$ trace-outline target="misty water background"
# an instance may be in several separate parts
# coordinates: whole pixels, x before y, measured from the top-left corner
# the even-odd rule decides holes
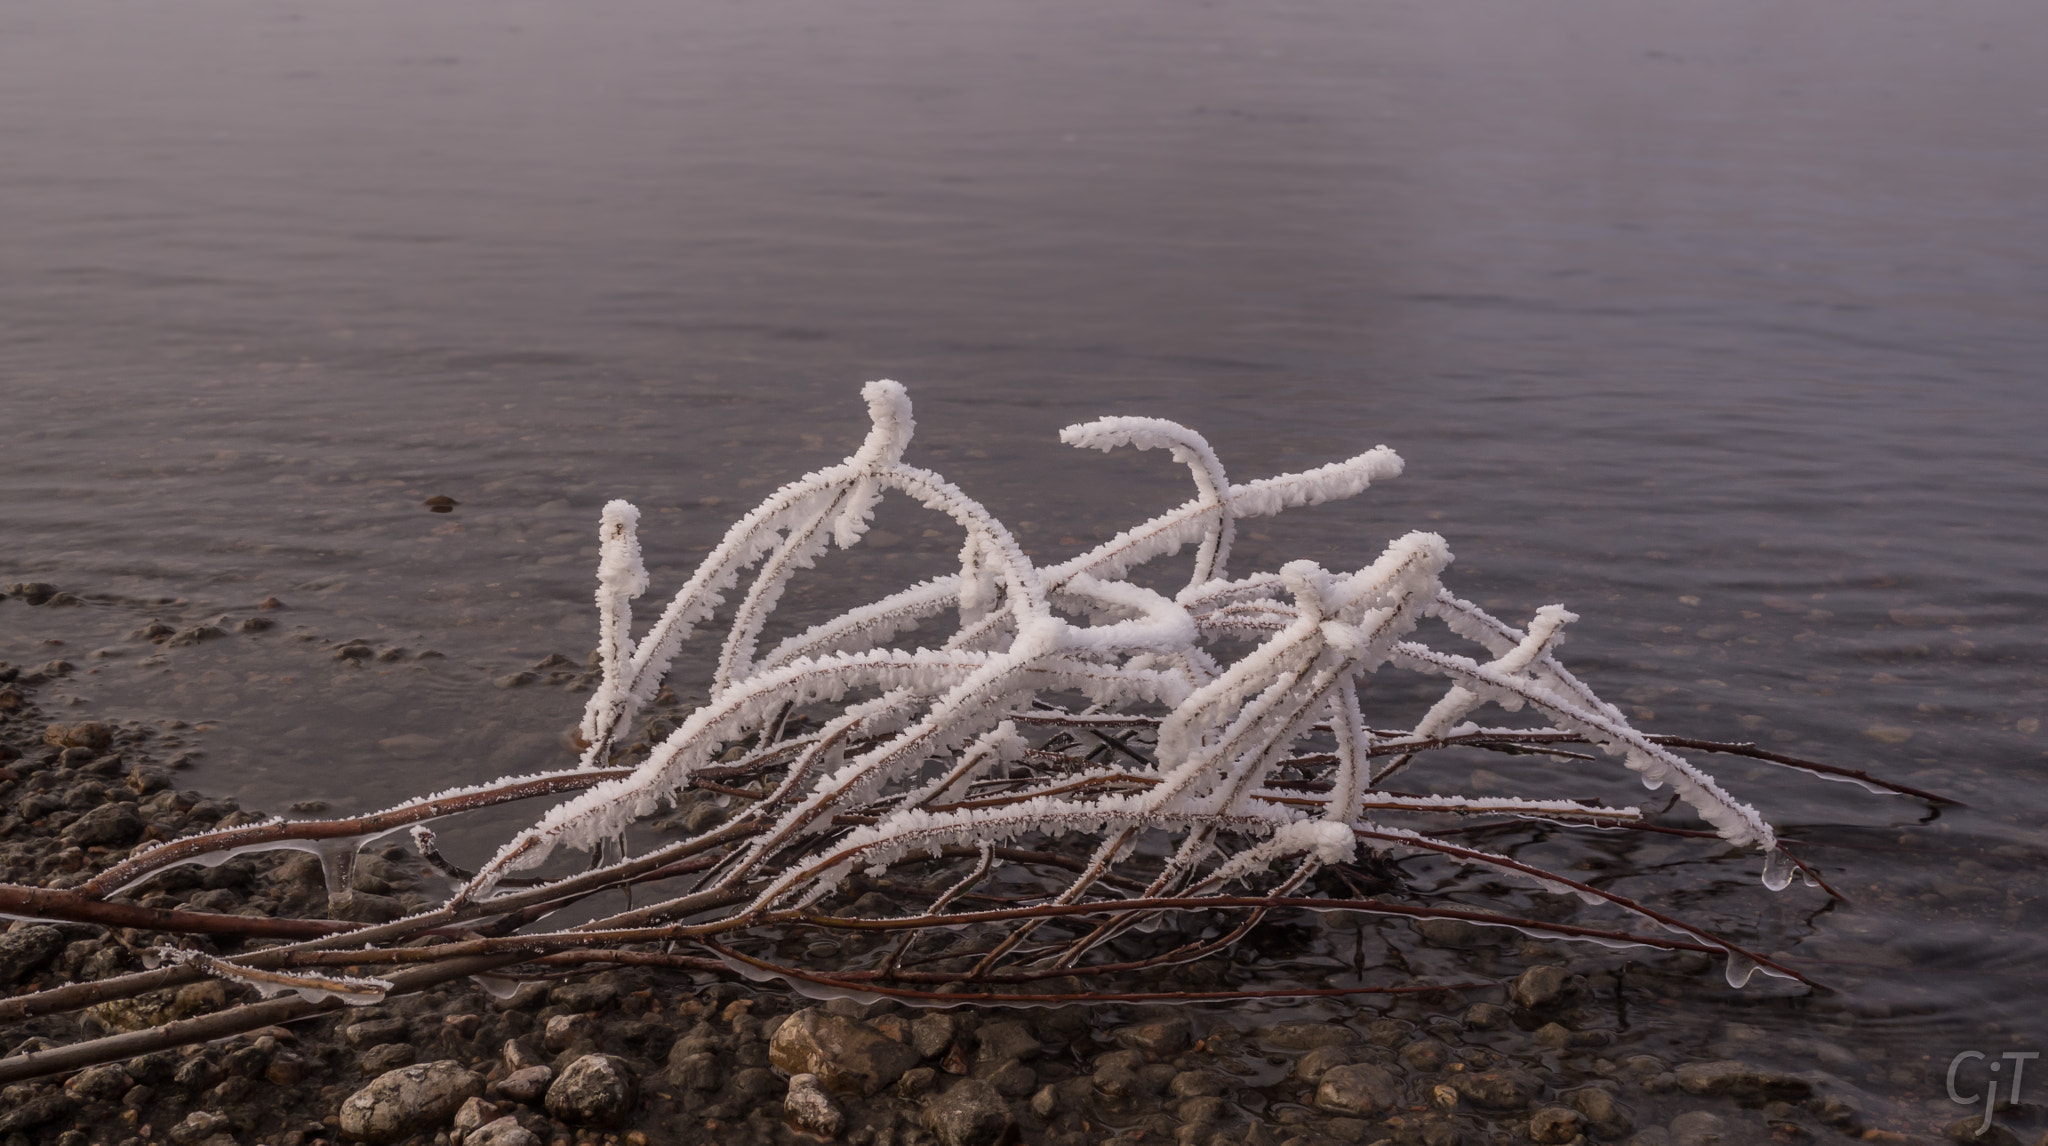
[[[1565,659],[1649,730],[1757,741],[1957,795],[1971,807],[1945,812],[1787,773],[1710,762],[1729,787],[1799,838],[1852,903],[1757,887],[1754,858],[1634,854],[1656,877],[1627,887],[1827,967],[1900,1099],[1935,1104],[1955,1050],[2043,1049],[2048,659],[2043,623],[2048,411],[2048,14],[2026,3],[1725,2],[1125,4],[227,3],[27,3],[0,8],[0,581],[48,580],[87,602],[63,609],[0,600],[0,661],[78,665],[43,693],[53,713],[161,720],[202,756],[181,782],[276,812],[306,799],[356,811],[452,783],[561,764],[583,694],[492,683],[557,652],[580,663],[591,646],[596,513],[613,496],[639,503],[656,598],[672,592],[735,516],[780,482],[843,456],[864,428],[858,385],[886,375],[911,387],[920,427],[910,455],[986,501],[1040,559],[1060,558],[1186,496],[1185,473],[1159,455],[1082,455],[1056,444],[1060,426],[1109,412],[1170,416],[1204,431],[1240,480],[1392,445],[1408,473],[1348,504],[1294,512],[1240,540],[1240,572],[1302,557],[1354,569],[1407,529],[1439,530],[1457,555],[1448,583],[1514,622],[1553,600],[1579,611]],[[908,514],[884,521],[858,568],[883,591],[957,546]],[[278,628],[170,650],[127,638],[139,625],[242,618],[274,594]],[[1664,1021],[1783,1023],[1707,977]],[[1428,777],[1441,790],[1556,791],[1504,763]],[[361,666],[334,659],[349,638],[394,654]],[[1582,794],[1644,798],[1602,768]]]

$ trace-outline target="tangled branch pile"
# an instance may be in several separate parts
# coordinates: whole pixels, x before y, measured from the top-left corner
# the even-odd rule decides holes
[[[885,380],[864,389],[873,427],[851,458],[782,487],[733,527],[643,637],[633,637],[632,604],[647,587],[631,504],[604,507],[598,596],[602,679],[579,726],[585,749],[575,769],[456,790],[350,820],[259,823],[154,845],[71,890],[0,888],[0,910],[145,928],[174,935],[237,934],[292,940],[228,955],[176,949],[158,970],[62,987],[0,1003],[0,1018],[59,1012],[214,974],[265,997],[222,1013],[0,1060],[0,1080],[71,1069],[473,975],[514,977],[539,965],[621,960],[780,977],[810,992],[956,1001],[1105,997],[1130,974],[1227,949],[1270,913],[1301,909],[1467,919],[1545,934],[1725,954],[1729,981],[1798,972],[1672,916],[1562,875],[1433,835],[1430,824],[1519,818],[1611,829],[1647,827],[1638,809],[1567,800],[1399,794],[1386,783],[1418,756],[1464,745],[1590,761],[1588,745],[1691,806],[1712,836],[1759,852],[1766,886],[1785,888],[1797,867],[1761,816],[1672,749],[1687,745],[1826,770],[1742,747],[1646,736],[1564,667],[1554,650],[1573,614],[1548,605],[1520,630],[1446,591],[1439,578],[1452,558],[1441,536],[1411,532],[1364,569],[1336,573],[1306,561],[1234,578],[1227,570],[1238,521],[1352,496],[1402,469],[1385,446],[1314,470],[1234,485],[1202,436],[1166,420],[1112,416],[1066,429],[1071,446],[1167,450],[1191,472],[1195,497],[1061,564],[1037,567],[989,510],[938,475],[902,461],[914,426],[905,389]],[[141,908],[114,897],[165,867],[278,846],[350,853],[368,839],[405,828],[454,889],[438,907],[388,924],[239,919]],[[891,491],[949,517],[964,533],[958,570],[849,611],[764,649],[763,630],[790,580],[835,546],[854,547]],[[1365,894],[1373,862],[1429,853],[1629,913],[1655,929],[1589,928]],[[717,616],[727,618],[707,701],[635,764],[625,747],[685,641]],[[486,806],[571,792],[471,873],[441,857],[427,822]],[[1412,728],[1376,728],[1360,698],[1366,678],[1387,668],[1444,680],[1444,694]],[[634,852],[627,831],[695,787],[741,802],[729,820]],[[654,900],[569,927],[546,921],[603,891],[638,886]],[[1171,596],[1130,580],[1132,571],[1190,546],[1196,550],[1188,583]],[[1530,718],[1517,728],[1474,723],[1487,706]],[[573,850],[591,863],[564,873],[549,858]],[[1462,647],[1422,643],[1426,621]],[[829,966],[806,965],[805,950],[831,951]]]

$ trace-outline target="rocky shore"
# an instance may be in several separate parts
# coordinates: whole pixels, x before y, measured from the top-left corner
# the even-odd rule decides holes
[[[927,1009],[806,999],[781,988],[658,969],[618,968],[523,983],[507,997],[467,982],[200,1047],[162,1051],[0,1091],[0,1145],[303,1146],[341,1142],[490,1146],[841,1142],[854,1146],[1177,1143],[1205,1146],[1627,1142],[1638,1146],[1928,1140],[1940,1125],[1875,1112],[1864,1096],[1894,1075],[1854,1044],[1854,1012],[1835,999],[1774,999],[1763,1010],[1801,1014],[1802,1037],[1789,1043],[1757,1027],[1699,1013],[1717,975],[1700,955],[1650,955],[1523,941],[1502,932],[1441,919],[1416,928],[1368,921],[1360,950],[1394,927],[1405,944],[1440,954],[1485,988],[1253,1005]],[[36,705],[37,687],[62,666],[0,666],[0,876],[15,883],[72,886],[144,842],[256,818],[233,801],[182,788],[177,728],[53,720]],[[132,892],[135,903],[233,914],[382,919],[422,904],[426,872],[406,848],[387,843],[361,855],[345,887],[332,889],[316,856],[287,850],[165,871]],[[137,970],[163,935],[79,924],[15,921],[0,937],[0,990],[10,995]],[[241,989],[210,979],[146,997],[0,1027],[0,1049],[10,1054],[211,1011],[235,1002]],[[1160,991],[1215,985],[1213,967],[1199,980],[1161,976]],[[2001,1126],[1977,1142],[2019,1141]]]

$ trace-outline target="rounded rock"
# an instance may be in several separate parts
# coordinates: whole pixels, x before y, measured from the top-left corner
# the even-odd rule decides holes
[[[612,1056],[592,1054],[579,1058],[569,1065],[547,1090],[544,1101],[545,1107],[551,1116],[563,1122],[600,1127],[617,1127],[627,1119],[638,1100],[638,1080],[624,1060]]]
[[[1539,1143],[1561,1146],[1579,1137],[1581,1115],[1575,1110],[1554,1106],[1540,1109],[1532,1116],[1529,1128],[1530,1137]]]
[[[482,1125],[462,1138],[463,1146],[541,1146],[540,1139],[523,1127],[512,1116],[506,1116]]]
[[[340,1108],[340,1133],[351,1140],[373,1144],[398,1140],[449,1121],[467,1099],[482,1094],[483,1078],[452,1059],[405,1067],[385,1073],[348,1098]]]
[[[836,1138],[845,1126],[845,1115],[827,1094],[816,1075],[805,1073],[792,1076],[784,1102],[785,1118],[794,1128],[827,1139]]]
[[[927,1124],[946,1146],[994,1146],[1008,1134],[1012,1121],[1007,1100],[990,1084],[980,1080],[968,1079],[960,1082],[930,1103],[926,1111]]]
[[[1351,1116],[1376,1113],[1390,1108],[1399,1101],[1399,1089],[1395,1078],[1386,1070],[1373,1064],[1359,1063],[1332,1067],[1323,1073],[1315,1094],[1315,1107],[1327,1112]]]

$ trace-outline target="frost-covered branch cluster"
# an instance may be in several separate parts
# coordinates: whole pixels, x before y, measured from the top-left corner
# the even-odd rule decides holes
[[[1633,914],[1640,931],[1501,920],[1548,933],[1727,953],[1731,982],[1789,969],[1649,907],[1516,859],[1440,838],[1431,826],[1513,818],[1612,828],[1645,827],[1637,809],[1571,800],[1412,794],[1387,785],[1415,757],[1464,745],[1587,761],[1590,747],[1689,806],[1713,837],[1762,854],[1765,884],[1785,888],[1797,866],[1756,811],[1596,695],[1556,655],[1573,614],[1552,604],[1519,628],[1458,597],[1441,582],[1452,553],[1438,534],[1410,532],[1361,569],[1331,570],[1305,560],[1246,574],[1230,568],[1238,522],[1353,496],[1401,472],[1402,460],[1384,446],[1312,470],[1236,483],[1199,433],[1160,418],[1108,417],[1066,428],[1061,440],[1083,449],[1165,449],[1191,473],[1190,499],[1058,564],[1038,566],[990,510],[939,475],[903,460],[915,426],[905,388],[884,380],[863,389],[872,427],[851,457],[785,485],[738,521],[643,632],[633,607],[649,587],[634,506],[616,500],[603,509],[597,599],[601,680],[582,717],[576,768],[438,794],[368,817],[322,824],[274,822],[142,851],[82,888],[84,899],[104,898],[166,866],[267,846],[326,848],[412,825],[418,850],[455,880],[447,902],[415,917],[228,958],[186,957],[174,967],[312,1000],[377,998],[386,980],[316,972],[345,948],[351,965],[375,966],[380,952],[462,925],[444,956],[504,964],[635,942],[828,991],[985,994],[1198,958],[1231,944],[1273,909],[1303,906],[1470,918],[1470,911],[1345,893],[1341,875],[1378,862],[1428,854]],[[771,643],[763,637],[788,585],[833,550],[859,546],[881,499],[897,493],[952,521],[959,566]],[[567,793],[471,872],[442,858],[423,823],[479,806]],[[706,701],[659,736],[634,738],[687,640],[718,641]],[[1368,702],[1378,676],[1419,673],[1444,689],[1418,721],[1396,728]],[[648,845],[645,822],[707,792],[738,805],[730,816]],[[548,930],[547,917],[599,891],[635,887],[638,904],[573,928]],[[1154,564],[1193,548],[1187,583],[1164,589]],[[806,965],[801,953],[822,934],[840,937],[828,966]],[[1128,937],[1170,934],[1134,956]]]

